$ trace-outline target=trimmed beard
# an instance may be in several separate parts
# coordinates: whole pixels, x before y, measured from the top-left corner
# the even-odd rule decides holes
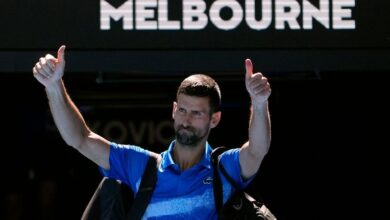
[[[207,136],[207,132],[202,136],[197,135],[194,128],[191,127],[185,128],[183,126],[179,126],[175,131],[176,141],[182,145],[191,147],[195,147],[200,142]]]

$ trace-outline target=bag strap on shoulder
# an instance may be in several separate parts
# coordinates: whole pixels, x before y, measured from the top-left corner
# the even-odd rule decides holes
[[[222,173],[229,182],[236,190],[240,190],[239,186],[237,184],[232,177],[228,174],[226,170],[222,164],[219,159],[220,154],[227,150],[225,147],[218,147],[213,150],[211,154],[211,161],[216,171],[219,170],[216,168],[219,168],[220,169]],[[218,175],[217,178],[219,178],[220,179]]]
[[[211,159],[212,165],[214,169],[214,179],[213,183],[214,197],[218,216],[223,216],[222,212],[223,204],[223,188],[221,179],[218,172],[218,168],[219,168],[222,174],[235,189],[238,192],[243,192],[245,196],[250,196],[244,192],[237,184],[232,177],[228,174],[226,170],[220,161],[220,157],[219,157],[223,152],[227,150],[227,148],[223,147],[218,147],[213,150],[211,154]],[[254,200],[252,197],[250,198]],[[259,204],[261,203],[263,202],[259,202]]]
[[[218,169],[219,159],[219,155],[223,153],[226,149],[225,147],[220,147],[213,149],[213,150],[211,154],[211,161],[213,168],[214,171],[213,186],[214,199],[216,208],[219,218],[223,217],[222,213],[223,201],[223,192],[221,179],[219,175]]]
[[[139,189],[134,200],[133,205],[127,215],[127,219],[137,220],[142,218],[147,207],[149,203],[157,181],[157,168],[160,159],[158,154],[150,153],[150,154],[140,185]]]

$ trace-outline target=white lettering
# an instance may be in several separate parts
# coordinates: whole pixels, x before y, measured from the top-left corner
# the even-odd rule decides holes
[[[327,0],[320,0],[320,9],[318,9],[312,5],[309,1],[305,0],[303,2],[303,28],[306,29],[312,29],[313,27],[313,18],[314,18],[318,21],[325,27],[329,30],[329,1]]]
[[[344,20],[344,18],[351,18],[351,9],[347,9],[343,7],[354,7],[355,5],[355,0],[334,0],[333,3],[333,28],[336,29],[355,29],[355,21],[353,20]]]
[[[352,15],[352,10],[355,5],[355,0],[318,0],[318,7],[313,5],[311,0],[302,0],[302,5],[296,0],[246,0],[242,1],[234,0],[215,0],[206,5],[206,0],[127,0],[123,4],[116,8],[111,5],[105,0],[100,0],[100,30],[111,30],[111,22],[117,22],[121,20],[123,23],[123,30],[200,30],[205,29],[209,24],[209,20],[216,29],[229,31],[246,24],[248,28],[258,31],[269,29],[273,23],[276,30],[292,29],[293,30],[306,29],[310,30],[314,28],[314,24],[322,25],[325,29],[355,29],[356,25]],[[174,11],[176,20],[169,20],[169,8],[177,8],[169,4],[182,4],[182,11]],[[181,19],[177,17],[181,15]]]
[[[196,30],[203,29],[206,27],[208,20],[207,16],[205,13],[206,7],[206,3],[202,0],[183,0],[183,29],[186,30]]]
[[[263,0],[262,3],[262,19],[259,21],[256,20],[255,13],[255,0],[247,0],[245,3],[246,21],[248,25],[251,29],[258,30],[262,30],[267,29],[270,25],[272,21],[272,4],[271,0]]]
[[[141,1],[136,1],[136,29],[141,30],[156,30],[157,28],[157,21],[155,20],[150,20],[154,18],[155,18],[155,9],[150,9],[152,8],[156,8],[157,6],[157,0],[143,0]]]
[[[180,21],[169,21],[168,18],[168,4],[167,0],[159,0],[158,5],[158,26],[160,30],[179,30],[180,28]]]
[[[100,0],[100,29],[103,30],[109,30],[110,28],[110,18],[114,19],[115,21],[119,21],[122,17],[123,19],[123,29],[126,30],[132,30],[133,28],[133,8],[132,1],[128,1],[123,4],[118,8],[116,9],[110,5],[110,4],[103,0]]]
[[[210,9],[210,19],[213,24],[218,28],[222,30],[230,30],[236,28],[241,22],[243,18],[243,11],[240,5],[237,1],[233,0],[217,0],[219,1],[215,1],[212,5]],[[229,20],[225,20],[220,17],[220,13],[223,8],[226,8],[224,7],[230,8],[232,12],[232,16]]]
[[[292,29],[300,29],[300,25],[298,23],[297,18],[299,15],[300,11],[300,7],[298,2],[294,0],[280,0],[275,2],[275,8],[276,12],[275,19],[276,25],[276,29],[285,29],[285,24],[287,23],[290,27]]]

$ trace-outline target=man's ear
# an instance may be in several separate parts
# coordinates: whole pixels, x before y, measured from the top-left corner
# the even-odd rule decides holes
[[[177,102],[175,101],[173,102],[172,115],[172,119],[174,119],[176,110],[177,108]]]
[[[213,113],[211,119],[211,128],[215,128],[219,123],[221,119],[221,111],[220,111]]]

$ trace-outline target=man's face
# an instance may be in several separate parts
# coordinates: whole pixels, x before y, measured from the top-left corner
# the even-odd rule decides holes
[[[211,128],[211,121],[209,101],[209,97],[198,97],[181,94],[177,98],[177,102],[174,102],[173,111],[174,126],[176,138],[177,142],[185,146],[194,147],[200,142],[208,137],[209,132]]]

